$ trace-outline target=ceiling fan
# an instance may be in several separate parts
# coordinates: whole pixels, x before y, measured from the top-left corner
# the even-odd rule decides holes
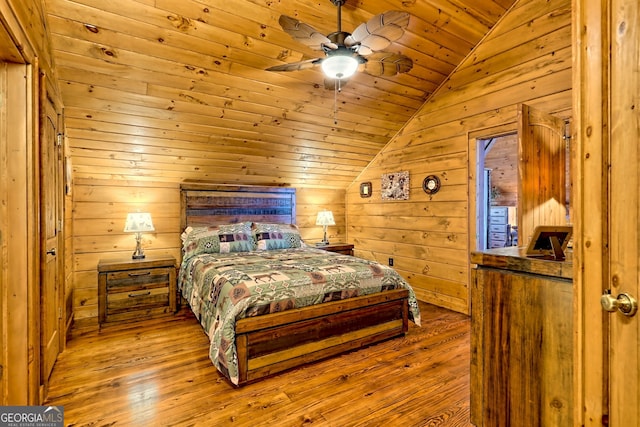
[[[279,23],[285,32],[301,43],[315,50],[321,50],[325,53],[325,57],[312,59],[270,67],[266,71],[293,71],[307,69],[320,66],[329,80],[325,80],[325,87],[334,88],[337,80],[338,86],[355,73],[358,69],[359,65],[364,64],[364,71],[370,75],[379,76],[393,76],[399,73],[406,73],[412,69],[413,61],[405,55],[381,51],[395,41],[401,37],[409,21],[409,13],[401,11],[388,11],[375,16],[365,23],[360,24],[352,33],[341,31],[341,7],[347,0],[330,0],[337,8],[337,31],[325,36],[309,25],[289,16],[283,15],[279,18]]]

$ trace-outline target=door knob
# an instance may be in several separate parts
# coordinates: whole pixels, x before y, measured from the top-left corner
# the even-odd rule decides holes
[[[56,255],[56,249],[55,247],[46,251],[46,254],[54,256]]]
[[[610,289],[601,296],[601,306],[607,311],[612,312],[616,311],[616,309],[626,316],[631,317],[635,315],[638,309],[638,305],[636,299],[627,293],[622,293],[615,297],[610,294]]]

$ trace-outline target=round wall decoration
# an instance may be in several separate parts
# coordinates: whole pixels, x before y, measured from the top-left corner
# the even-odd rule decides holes
[[[429,175],[423,180],[423,184],[422,186],[425,193],[430,194],[434,194],[438,192],[440,188],[441,185],[440,180],[436,175]]]

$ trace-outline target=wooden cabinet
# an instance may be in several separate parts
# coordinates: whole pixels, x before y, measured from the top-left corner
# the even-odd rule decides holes
[[[573,399],[573,313],[572,265],[569,253],[566,261],[561,262],[527,258],[522,248],[512,247],[473,253],[470,261],[478,265],[472,272],[471,309],[472,320],[471,351],[471,420],[474,425],[488,427],[525,425],[535,427],[573,425],[572,413]]]
[[[346,255],[350,255],[353,256],[354,244],[338,243],[329,244],[324,246],[318,246],[319,249],[322,249],[327,251],[334,252]]]
[[[118,261],[110,260],[101,260],[98,265],[99,303],[99,324],[109,322],[138,320],[164,314],[176,312],[176,261],[174,257],[162,257],[149,259],[135,260],[131,259]]]

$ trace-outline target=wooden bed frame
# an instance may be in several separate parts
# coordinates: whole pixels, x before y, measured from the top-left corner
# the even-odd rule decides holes
[[[245,318],[236,322],[236,341],[239,369],[239,386],[282,371],[405,334],[408,329],[408,291],[403,289],[390,291],[255,317]],[[181,184],[181,224],[183,229],[189,226],[216,225],[250,221],[276,223],[295,223],[296,195],[294,188],[201,184]]]

